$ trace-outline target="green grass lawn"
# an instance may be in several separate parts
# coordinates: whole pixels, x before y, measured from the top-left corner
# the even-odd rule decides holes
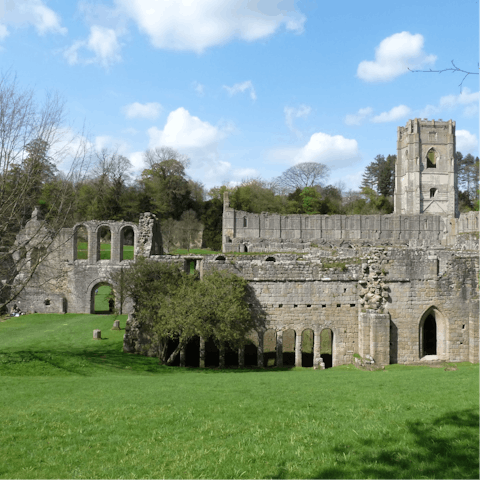
[[[77,242],[77,259],[88,259],[88,242]],[[100,260],[109,260],[111,257],[111,244],[107,243],[100,243]],[[123,260],[133,260],[134,256],[134,245],[123,245]]]
[[[9,318],[0,324],[0,478],[457,478],[478,478],[478,447],[479,365],[460,364],[457,371],[446,371],[442,368],[389,366],[384,371],[366,372],[347,365],[319,372],[313,369],[203,370],[160,366],[156,359],[122,353],[123,330],[112,332],[113,316],[85,315],[37,315]],[[98,327],[102,330],[103,340],[92,340],[92,332]]]

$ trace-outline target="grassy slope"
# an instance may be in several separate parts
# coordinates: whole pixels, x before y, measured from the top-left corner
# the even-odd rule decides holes
[[[11,319],[0,324],[0,459],[0,478],[287,478],[478,478],[478,365],[460,365],[457,371],[419,367],[389,366],[385,371],[364,372],[347,365],[320,372],[309,369],[241,371],[202,370],[159,366],[155,359],[125,354],[120,350],[124,331],[111,331],[113,316],[69,315],[34,315]],[[94,328],[102,329],[103,341],[91,340]]]

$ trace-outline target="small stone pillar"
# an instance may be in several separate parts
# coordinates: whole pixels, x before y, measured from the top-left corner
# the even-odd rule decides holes
[[[97,329],[93,330],[93,339],[101,340],[101,330]]]
[[[120,322],[119,320],[115,320],[113,324],[112,330],[120,330]]]
[[[295,366],[297,367],[301,367],[302,365],[302,336],[300,332],[300,334],[296,333],[295,340]]]
[[[200,354],[199,365],[200,368],[205,368],[205,339],[202,337],[200,337],[200,346],[199,350]]]
[[[243,346],[238,349],[238,358],[239,368],[244,368],[245,364],[245,347]]]
[[[313,350],[314,362],[313,367],[314,365],[314,369],[318,369],[319,364],[324,361],[323,360],[320,353],[320,344],[321,346],[320,339],[320,332],[316,331],[314,331],[314,345]]]
[[[185,348],[181,348],[183,349],[180,349],[180,354],[179,352],[180,358],[180,367],[185,367]]]
[[[276,363],[277,367],[283,367],[283,331],[278,331],[276,337]]]

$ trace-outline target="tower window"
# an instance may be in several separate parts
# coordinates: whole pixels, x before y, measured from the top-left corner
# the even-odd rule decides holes
[[[434,198],[436,195],[437,189],[435,188],[431,188],[430,191],[430,198]]]
[[[243,227],[246,228],[247,226],[247,219],[245,216],[243,219]]]
[[[435,152],[432,148],[427,154],[427,168],[436,168],[436,157]]]

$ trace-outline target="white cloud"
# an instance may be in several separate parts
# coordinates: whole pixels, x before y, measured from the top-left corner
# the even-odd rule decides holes
[[[456,149],[464,154],[473,152],[477,149],[478,145],[478,140],[476,135],[471,133],[466,130],[456,130]]]
[[[355,126],[361,125],[362,122],[368,117],[372,114],[373,110],[371,107],[362,108],[361,107],[356,114],[347,114],[345,117],[345,124],[350,126],[357,125]]]
[[[309,115],[311,111],[311,107],[303,104],[297,108],[293,107],[284,107],[285,121],[288,128],[299,137],[301,136],[301,132],[295,128],[293,120],[297,118],[305,117]]]
[[[440,107],[454,107],[458,105],[468,105],[472,103],[478,103],[480,99],[480,92],[471,92],[469,88],[464,87],[461,93],[457,95],[449,95],[441,97],[440,102]]]
[[[167,120],[162,130],[156,127],[148,128],[149,142],[149,148],[160,147],[164,146],[173,148],[190,157],[191,163],[188,171],[192,178],[203,182],[207,188],[224,181],[229,175],[232,168],[231,164],[220,157],[218,150],[220,142],[235,130],[229,122],[216,126],[191,114],[185,108],[181,107],[169,113]]]
[[[128,155],[127,156],[132,164],[133,168],[134,171],[139,172],[143,171],[146,167],[146,165],[144,159],[144,152],[140,151],[136,151],[138,152],[133,152]]]
[[[480,92],[471,92],[469,88],[464,87],[461,93],[457,95],[449,95],[441,97],[439,104],[439,108],[454,108],[460,106],[465,106],[463,114],[468,117],[474,116],[478,114],[478,106],[480,98]]]
[[[39,0],[3,0],[3,10],[0,4],[0,17],[3,24],[0,29],[0,38],[4,38],[8,35],[8,31],[5,25],[11,25],[17,27],[32,25],[37,30],[38,34],[43,35],[47,33],[56,33],[65,34],[68,30],[61,26],[61,21],[59,15],[45,5],[43,1]]]
[[[340,135],[336,135],[332,136],[322,132],[318,132],[313,134],[308,142],[305,146],[300,148],[290,147],[276,149],[272,149],[269,153],[269,160],[289,164],[291,165],[306,162],[316,162],[323,163],[333,169],[350,166],[360,158],[357,141],[353,139],[348,139]]]
[[[444,96],[440,98],[438,105],[428,105],[419,112],[418,117],[423,118],[432,118],[439,115],[443,111],[463,107],[463,115],[467,117],[471,117],[478,114],[478,106],[480,98],[480,92],[471,92],[469,88],[464,87],[460,94],[453,94]]]
[[[387,112],[383,112],[380,114],[373,117],[372,120],[373,123],[382,123],[395,121],[405,117],[409,115],[412,109],[404,105],[400,105],[393,108]]]
[[[397,77],[408,72],[408,68],[414,69],[418,69],[428,65],[432,65],[436,59],[436,55],[428,55],[423,51],[424,39],[421,34],[416,34],[412,35],[410,32],[404,31],[385,38],[375,50],[375,61],[362,61],[359,65],[357,71],[357,76],[361,79],[368,82],[383,82],[392,80]]]
[[[253,41],[270,36],[283,25],[286,29],[301,34],[306,17],[295,9],[295,0],[266,0],[262,1],[240,0],[233,1],[217,0],[116,0],[117,7],[135,21],[139,29],[149,37],[152,44],[157,48],[177,50],[188,50],[200,53],[210,47],[224,44],[236,38],[247,41]]]
[[[228,92],[230,96],[232,96],[238,93],[242,93],[246,91],[247,90],[249,90],[250,94],[250,98],[255,101],[257,97],[256,98],[256,93],[252,83],[250,80],[249,80],[242,83],[238,83],[233,85],[232,87],[226,86],[224,84],[223,88]]]
[[[127,119],[128,118],[144,118],[153,120],[157,118],[162,110],[162,106],[158,103],[154,102],[142,104],[135,101],[134,103],[127,105],[122,109]]]
[[[219,141],[225,137],[224,131],[197,117],[192,115],[185,108],[181,107],[169,114],[163,130],[153,127],[148,130],[150,138],[150,147],[163,146],[171,147],[179,150],[183,153],[184,150],[192,151],[197,151],[210,152],[215,151]]]
[[[121,60],[120,49],[120,45],[118,41],[117,34],[113,29],[107,28],[97,25],[93,25],[90,29],[90,34],[87,40],[83,41],[78,41],[64,51],[64,55],[70,65],[74,65],[80,63],[87,64],[98,63],[106,68]],[[78,51],[84,48],[95,54],[94,56],[86,59],[79,59]]]

